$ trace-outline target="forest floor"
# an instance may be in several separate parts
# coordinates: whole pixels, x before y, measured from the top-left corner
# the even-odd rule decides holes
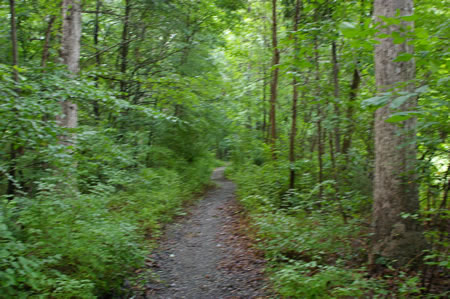
[[[254,248],[251,238],[247,236],[248,227],[241,206],[236,202],[234,194],[235,184],[224,177],[224,167],[219,167],[212,173],[212,180],[218,186],[206,192],[202,200],[189,208],[187,215],[167,227],[165,234],[161,241],[158,249],[148,257],[147,266],[152,278],[147,280],[139,290],[135,290],[133,298],[153,298],[176,299],[180,298],[209,299],[268,298],[266,288],[267,282],[263,273],[265,262],[260,252]]]

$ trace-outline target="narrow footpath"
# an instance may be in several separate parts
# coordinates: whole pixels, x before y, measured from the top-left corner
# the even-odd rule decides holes
[[[149,268],[157,275],[145,285],[145,289],[133,298],[153,298],[176,299],[180,298],[195,299],[211,299],[266,298],[264,287],[265,283],[263,271],[265,261],[260,254],[251,245],[251,241],[242,231],[242,227],[246,227],[241,213],[241,209],[234,199],[235,184],[224,178],[224,167],[220,167],[213,172],[212,179],[217,186],[205,194],[204,198],[188,210],[188,215],[168,227],[165,235],[158,250],[150,256]]]

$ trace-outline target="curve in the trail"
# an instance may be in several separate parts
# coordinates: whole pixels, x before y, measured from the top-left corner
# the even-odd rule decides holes
[[[218,186],[207,192],[202,200],[192,207],[188,216],[168,227],[165,238],[157,251],[151,256],[154,261],[153,269],[159,278],[159,282],[150,282],[143,298],[162,298],[166,299],[185,298],[189,299],[250,298],[265,298],[263,289],[264,281],[262,272],[264,261],[253,252],[256,252],[244,244],[248,244],[248,238],[235,232],[237,212],[238,207],[235,202],[234,195],[235,187],[234,183],[224,178],[224,167],[219,167],[212,175],[212,179]]]

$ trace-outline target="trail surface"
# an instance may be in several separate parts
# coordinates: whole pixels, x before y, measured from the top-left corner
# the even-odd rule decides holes
[[[234,195],[235,187],[234,183],[224,178],[224,166],[215,170],[212,176],[213,180],[218,186],[205,194],[204,198],[191,208],[187,216],[168,227],[166,234],[159,248],[151,257],[150,267],[158,276],[146,284],[145,289],[135,298],[153,298],[176,299],[180,298],[195,299],[212,299],[265,298],[263,287],[265,283],[263,274],[264,260],[251,246],[251,240],[240,232],[245,224],[240,212],[240,207],[235,201]]]

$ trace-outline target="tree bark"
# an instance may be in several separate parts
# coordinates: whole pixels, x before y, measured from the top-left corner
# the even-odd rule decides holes
[[[54,22],[56,20],[56,16],[54,15],[50,16],[50,17],[46,32],[45,31],[45,36],[42,54],[41,65],[42,68],[45,68],[49,57],[49,52],[51,35]]]
[[[346,110],[346,120],[348,123],[345,129],[345,133],[343,137],[342,154],[347,155],[351,146],[354,127],[353,115],[355,102],[360,83],[360,77],[359,72],[356,64],[355,66],[350,89],[348,106]]]
[[[18,55],[17,34],[16,17],[15,4],[15,0],[10,0],[10,12],[11,16],[10,23],[11,29],[10,27],[11,36],[12,54],[13,76],[13,80],[17,83],[19,80],[18,72],[17,68],[18,64]]]
[[[72,76],[75,76],[79,71],[80,48],[81,32],[81,13],[80,0],[63,0],[62,5],[62,30],[61,53],[61,57],[63,60]],[[78,106],[70,101],[66,100],[61,102],[62,114],[58,119],[60,126],[67,128],[76,128],[78,120]],[[73,136],[71,137],[64,137],[60,139],[63,144],[69,145],[73,143]]]
[[[262,89],[263,95],[263,139],[265,143],[269,143],[270,141],[270,110],[269,113],[269,122],[268,124],[267,115],[267,104],[266,106],[267,99],[267,95],[266,91],[268,83],[268,79],[267,70],[268,68],[264,62],[263,65],[263,91]],[[267,33],[267,29],[266,22],[268,18],[265,14],[262,18],[263,18],[263,28],[262,37],[264,49],[270,49],[269,41],[268,41],[266,33]]]
[[[371,264],[379,256],[397,261],[399,265],[404,265],[418,256],[425,247],[425,243],[419,223],[410,217],[402,217],[403,213],[416,214],[419,210],[418,192],[416,184],[415,167],[416,153],[415,138],[416,120],[412,118],[395,125],[385,121],[393,111],[388,104],[376,111],[375,120],[375,170],[373,216],[372,222],[374,233],[371,255]],[[410,91],[414,88],[411,82],[415,77],[415,63],[413,59],[403,62],[392,61],[401,53],[413,53],[413,47],[406,42],[395,44],[391,38],[379,38],[380,43],[375,46],[375,57],[376,81],[378,93],[385,92]],[[376,21],[381,23],[380,16],[394,18],[398,10],[401,16],[413,15],[413,0],[374,0],[374,10]],[[380,33],[389,34],[400,31],[400,27],[414,26],[412,22],[402,21],[401,25],[379,26]],[[410,99],[399,108],[404,111],[411,110],[416,106],[416,99]]]
[[[319,48],[317,36],[314,36],[314,54],[315,74],[316,88],[317,88],[315,97],[316,96],[319,102],[317,105],[317,145],[318,149],[317,156],[319,167],[318,180],[319,188],[319,192],[318,196],[320,201],[323,196],[323,188],[322,184],[324,180],[323,169],[323,160],[324,148],[323,143],[325,138],[322,137],[323,132],[322,127],[322,111],[320,101],[320,93],[321,89],[320,84],[320,76],[319,53]]]
[[[358,68],[359,62],[359,58],[357,58],[355,63],[349,95],[349,100],[346,109],[345,116],[346,114],[343,138],[342,151],[345,157],[346,161],[344,168],[344,170],[347,166],[350,158],[348,154],[352,143],[352,138],[355,125],[353,118],[354,109],[355,103],[360,85],[361,81],[360,74]],[[361,0],[360,5],[360,25],[364,24],[364,19],[366,18],[365,11],[365,0]],[[356,56],[359,57],[362,53],[356,53]]]
[[[122,77],[120,83],[120,92],[125,93],[127,89],[127,86],[125,78],[127,67],[128,60],[127,59],[129,47],[128,38],[129,40],[129,18],[131,9],[131,5],[130,0],[125,0],[125,8],[124,21],[122,33],[122,38],[121,55],[120,53],[121,58],[120,71],[122,73]]]
[[[335,147],[333,144],[333,137],[331,133],[330,132],[329,142],[330,152],[330,156],[332,164],[332,167],[333,179],[335,182],[335,199],[338,205],[339,212],[340,212],[344,222],[346,225],[348,222],[348,217],[346,213],[340,197],[340,185],[338,177],[336,161],[335,155],[334,150],[335,152]]]
[[[336,42],[333,40],[331,50],[332,58],[333,72],[334,99],[333,104],[334,102],[334,110],[336,121],[334,128],[335,147],[336,153],[341,153],[340,141],[341,137],[340,136],[340,115],[339,98],[340,94],[339,89],[339,67],[337,59],[337,55]]]
[[[80,0],[63,0],[62,13],[63,21],[62,28],[63,32],[62,36],[61,55],[64,62],[67,66],[69,70],[73,75],[78,74],[79,70],[80,47],[81,33],[81,15]]]
[[[267,133],[266,135],[267,127],[267,109],[266,105],[267,99],[266,92],[267,80],[267,76],[266,67],[263,63],[262,70],[262,74],[263,78],[262,83],[262,105],[263,115],[262,134],[262,138],[264,142],[267,142]]]
[[[294,165],[296,160],[295,155],[295,139],[297,132],[297,109],[298,95],[297,76],[296,72],[299,70],[295,66],[295,61],[298,57],[299,47],[297,34],[300,15],[301,0],[296,0],[296,1],[293,30],[294,38],[293,37],[294,47],[294,72],[292,84],[293,88],[292,103],[292,112],[291,127],[289,147],[290,176],[289,181],[289,188],[294,190],[295,186],[295,169]]]
[[[13,80],[17,86],[19,82],[19,76],[17,68],[19,61],[17,39],[16,13],[15,6],[15,0],[9,0],[10,8],[10,12],[11,16],[10,25],[10,29],[12,52],[12,74]],[[22,147],[17,149],[13,141],[10,146],[10,154],[9,152],[10,165],[8,171],[9,176],[6,194],[9,196],[9,200],[13,199],[16,192],[16,187],[17,175],[16,171],[17,163],[16,159]]]
[[[93,37],[94,41],[94,45],[96,49],[96,53],[95,58],[97,67],[100,68],[101,64],[101,54],[99,51],[99,40],[100,20],[99,21],[100,14],[101,0],[97,0],[96,3],[95,19]],[[99,106],[97,101],[93,101],[93,110],[95,117],[97,121],[100,119],[100,115]],[[96,75],[95,80],[96,87],[98,87],[98,80],[100,79]]]
[[[272,0],[272,46],[273,50],[272,63],[271,89],[270,104],[270,116],[269,114],[271,128],[271,132],[270,141],[272,153],[272,158],[275,160],[277,156],[276,153],[276,141],[277,137],[276,128],[276,106],[277,100],[278,78],[280,57],[280,53],[278,48],[277,31],[277,0]]]
[[[323,197],[323,188],[322,184],[324,180],[323,175],[323,159],[324,149],[322,137],[323,132],[322,131],[322,117],[320,107],[318,109],[318,118],[319,118],[317,122],[317,136],[318,150],[317,155],[319,167],[318,179],[319,187],[319,192],[318,196],[320,201]]]

